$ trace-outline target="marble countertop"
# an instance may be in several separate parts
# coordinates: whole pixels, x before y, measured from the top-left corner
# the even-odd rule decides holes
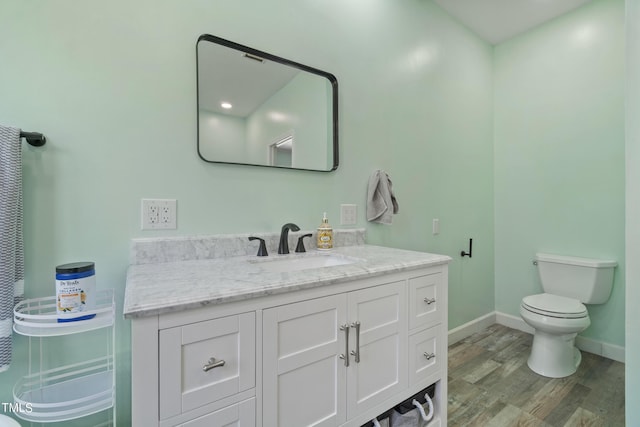
[[[124,317],[129,318],[143,317],[225,303],[339,283],[424,267],[445,264],[452,260],[448,256],[368,245],[356,245],[336,248],[330,251],[310,251],[304,254],[272,255],[268,257],[240,256],[225,258],[203,259],[132,265],[128,268],[124,305]],[[327,255],[347,258],[351,263],[342,265],[283,272],[269,272],[261,267],[261,263],[289,258],[315,257]]]

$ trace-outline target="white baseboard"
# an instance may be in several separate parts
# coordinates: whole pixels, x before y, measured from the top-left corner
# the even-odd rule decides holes
[[[495,312],[492,312],[464,324],[453,329],[448,332],[448,345],[451,345],[459,341],[496,323]]]
[[[603,342],[580,336],[576,336],[576,346],[581,350],[620,362],[625,363],[625,348],[623,347]]]
[[[448,344],[451,345],[495,323],[514,329],[522,331],[526,333],[533,334],[534,330],[519,317],[504,313],[498,312],[492,312],[464,324],[449,331],[448,336]],[[576,347],[583,351],[624,363],[625,359],[625,349],[624,347],[579,336],[576,336]]]
[[[496,312],[496,323],[507,327],[525,332],[533,335],[534,329],[524,322],[524,320],[520,317],[507,314],[506,313]]]

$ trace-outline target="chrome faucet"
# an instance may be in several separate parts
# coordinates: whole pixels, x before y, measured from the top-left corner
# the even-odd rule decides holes
[[[288,233],[290,230],[295,232],[301,229],[295,224],[291,223],[287,223],[282,226],[278,250],[278,254],[289,254],[288,239]]]

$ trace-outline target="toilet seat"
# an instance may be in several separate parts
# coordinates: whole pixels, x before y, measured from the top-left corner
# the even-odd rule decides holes
[[[544,316],[559,318],[583,318],[588,316],[588,312],[585,306],[578,300],[551,294],[543,293],[524,297],[522,301],[522,307],[526,310]]]

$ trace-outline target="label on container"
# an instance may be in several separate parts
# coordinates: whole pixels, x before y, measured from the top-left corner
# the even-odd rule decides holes
[[[321,250],[327,250],[333,248],[333,233],[332,229],[319,229],[317,237],[317,248]]]
[[[68,315],[81,314],[91,310],[95,309],[95,274],[87,277],[64,279],[56,279],[57,315],[63,315],[60,320],[81,320],[90,317],[81,316],[80,318]],[[88,315],[92,317],[95,315]]]

